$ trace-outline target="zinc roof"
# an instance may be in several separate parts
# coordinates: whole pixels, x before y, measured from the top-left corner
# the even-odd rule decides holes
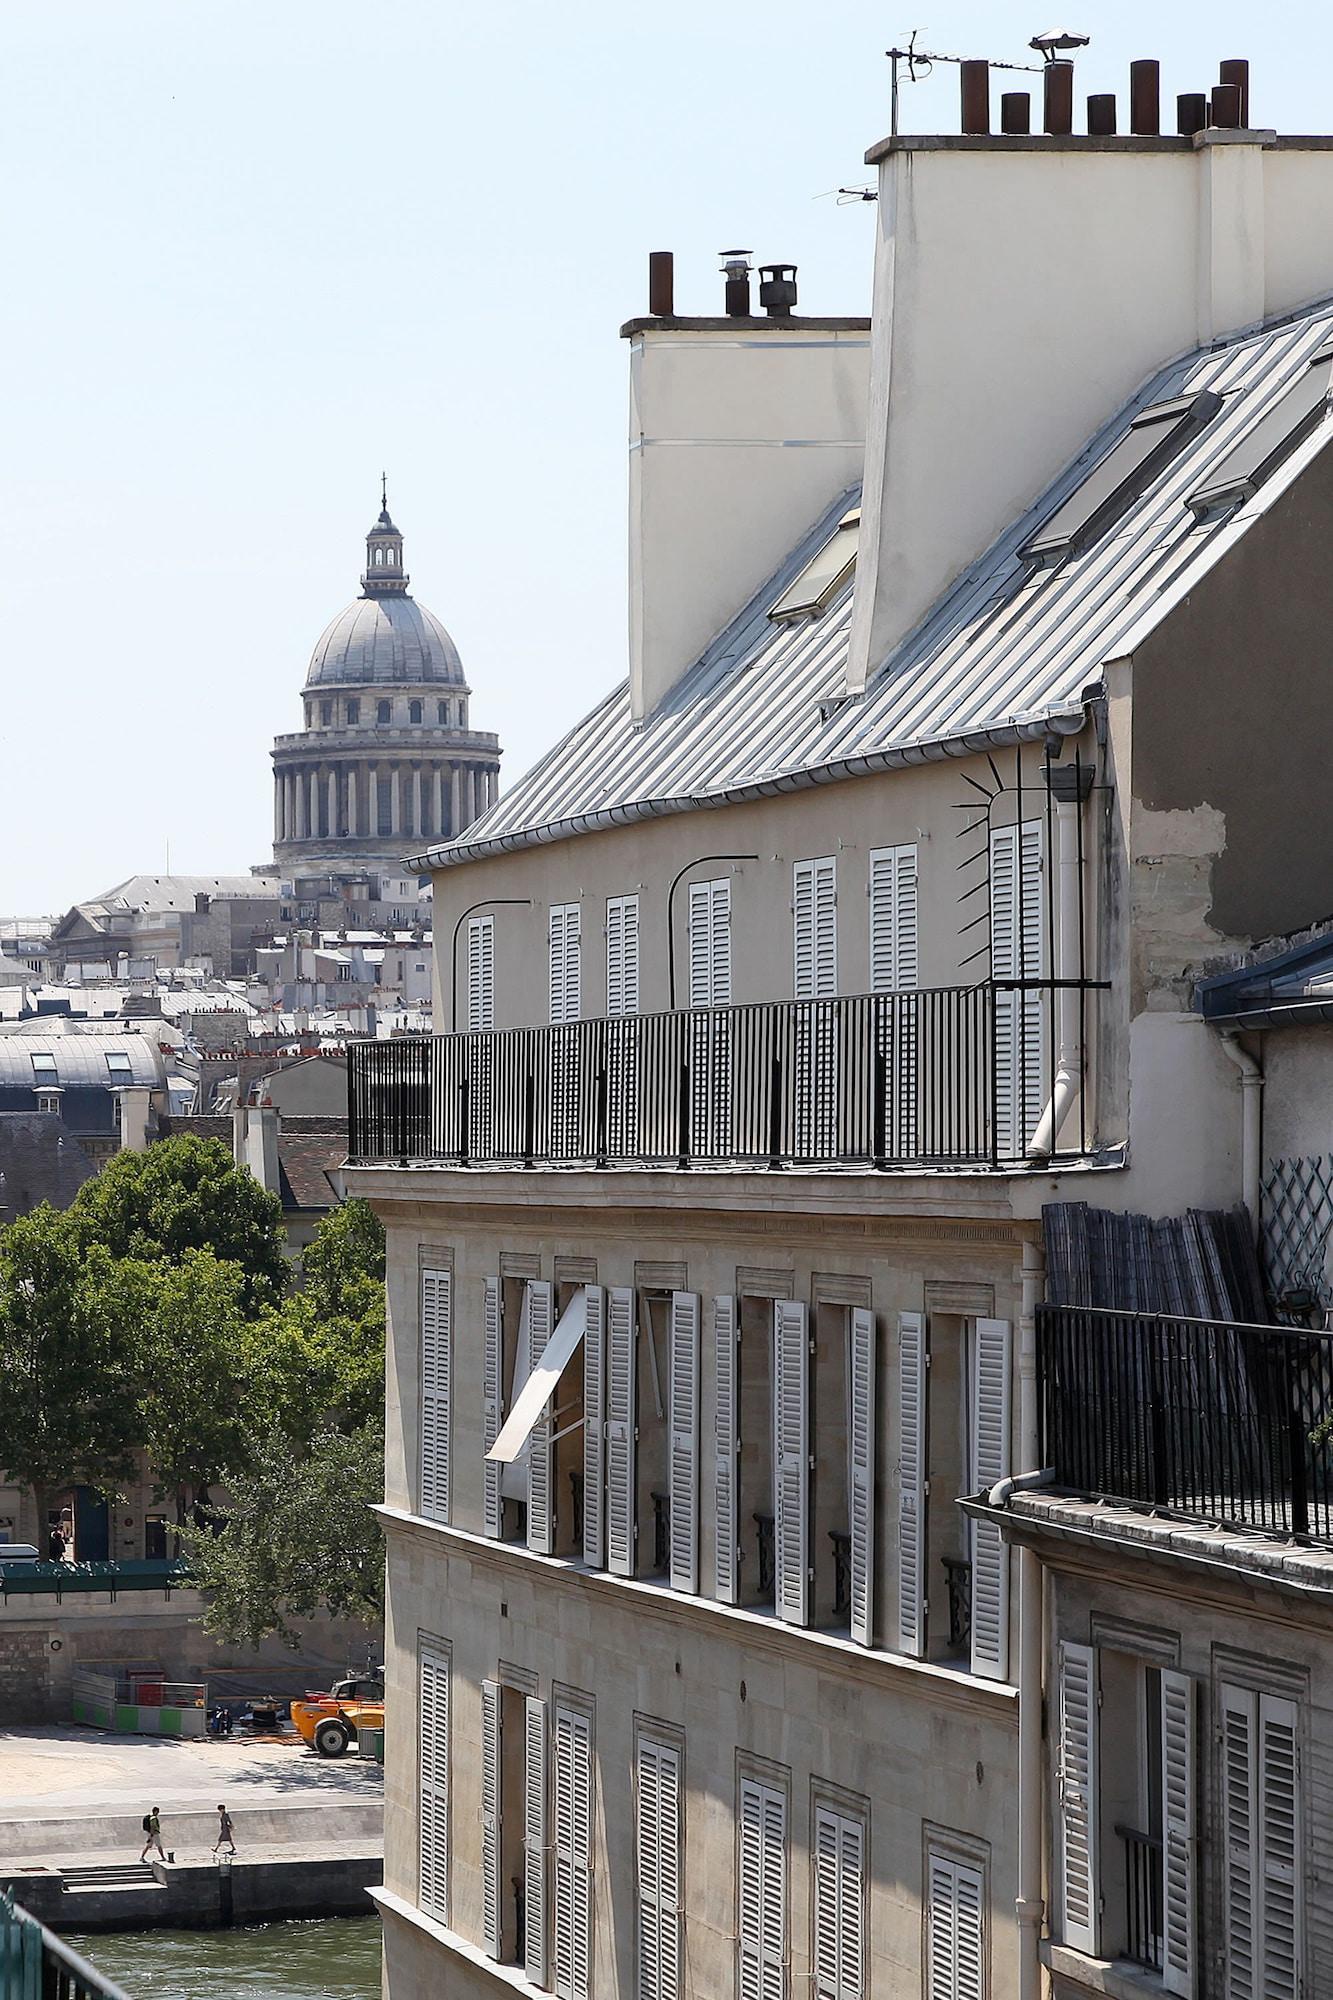
[[[1328,416],[1239,509],[1199,521],[1185,501],[1298,379],[1333,329],[1333,301],[1323,301],[1287,318],[1189,355],[1161,369],[1088,443],[1056,481],[971,565],[872,675],[863,694],[848,698],[845,688],[854,576],[815,620],[775,624],[767,610],[834,530],[858,491],[842,493],[769,580],[640,725],[631,720],[628,683],[623,681],[457,841],[431,848],[417,865],[444,866],[616,824],[844,778],[1041,734],[1050,726],[1076,728],[1109,660],[1130,653],[1286,488],[1333,434]],[[1043,569],[1018,555],[1035,528],[1077,489],[1140,409],[1209,388],[1222,396],[1224,405],[1092,546]]]

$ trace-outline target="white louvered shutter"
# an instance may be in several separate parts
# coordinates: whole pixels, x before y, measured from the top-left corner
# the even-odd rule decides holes
[[[1253,1691],[1224,1684],[1221,1690],[1222,1725],[1221,1778],[1224,1841],[1223,1892],[1227,2000],[1256,2000],[1261,1990],[1259,1979],[1262,1896],[1258,1864],[1257,1697]]]
[[[1042,824],[1036,820],[993,829],[990,839],[990,937],[992,978],[998,981],[1040,977],[1045,975],[1045,894]],[[1040,1117],[1049,1085],[1043,994],[1009,990],[995,993],[994,1096],[998,1150],[1001,1158],[1021,1158]]]
[[[985,1939],[984,1877],[980,1867],[932,1849],[927,1858],[926,1956],[925,2000],[984,2000],[987,1990]]]
[[[581,906],[574,904],[552,905],[549,912],[549,1020],[554,1024],[577,1021],[581,1014]]]
[[[1297,2000],[1304,1989],[1304,1864],[1297,1705],[1292,1701],[1261,1693],[1257,1699],[1257,1820],[1261,1921],[1258,1931],[1256,2000]]]
[[[783,2000],[785,1985],[786,1934],[786,1794],[745,1776],[740,1780],[740,1803],[738,1907],[739,2000]]]
[[[865,1835],[862,1821],[818,1803],[814,1817],[813,1924],[814,1990],[820,2000],[862,2000],[866,1987],[864,1917],[865,1885]]]
[[[554,1848],[555,1852],[554,1933],[554,1987],[561,2000],[587,2000],[590,1980],[592,1893],[591,1877],[593,1796],[592,1791],[591,1730],[587,1715],[559,1704],[555,1710]]]
[[[834,856],[795,862],[793,878],[794,991],[796,999],[830,997],[837,994],[836,867]]]
[[[738,1597],[738,1488],[739,1484],[738,1343],[736,1301],[733,1296],[719,1296],[713,1301],[713,1324],[715,1369],[714,1441],[715,1570],[714,1591],[718,1602],[735,1603]]]
[[[680,1879],[681,1777],[680,1755],[677,1747],[641,1737],[636,1748],[636,1872],[638,1917],[637,1940],[637,2000],[679,2000],[681,1955]]]
[[[678,1290],[672,1294],[670,1311],[669,1568],[671,1588],[691,1594],[699,1594],[698,1526],[699,1520],[700,1312],[699,1295]]]
[[[524,1822],[524,1969],[529,1982],[542,1988],[547,1982],[546,1914],[547,1910],[546,1868],[547,1844],[547,1714],[545,1701],[529,1696],[525,1703]]]
[[[1177,1671],[1161,1671],[1161,1706],[1163,1867],[1162,1935],[1163,1943],[1162,1982],[1167,1991],[1194,2000],[1197,1963],[1195,1828],[1196,1806],[1196,1751],[1195,1690],[1193,1680]]]
[[[483,1329],[483,1451],[489,1451],[499,1434],[502,1420],[502,1379],[501,1279],[497,1276],[487,1276],[484,1282]],[[497,1463],[484,1459],[483,1527],[485,1535],[494,1538],[500,1537],[502,1524],[501,1469]]]
[[[528,1441],[527,1546],[531,1551],[550,1555],[553,1544],[552,1476],[552,1409],[555,1399],[555,1393],[533,1426]],[[529,1340],[529,1367],[535,1371],[551,1335],[553,1319],[553,1291],[550,1281],[532,1280],[526,1286]]]
[[[713,881],[691,883],[689,893],[688,920],[690,1003],[691,1008],[727,1006],[731,1000],[731,885],[729,877]]]
[[[448,1923],[449,1841],[449,1663],[447,1655],[429,1646],[422,1646],[419,1669],[419,1908],[443,1922]]]
[[[926,1506],[927,1365],[925,1314],[905,1311],[898,1316],[899,1344],[898,1390],[898,1542],[897,1649],[907,1657],[921,1658],[925,1643],[925,1528]]]
[[[913,844],[875,849],[869,855],[870,952],[871,990],[875,993],[915,989],[918,983],[917,850]]]
[[[450,1508],[449,1454],[451,1414],[451,1271],[447,1270],[424,1270],[420,1275],[421,1435],[421,1512],[426,1518],[448,1523]]]
[[[1100,1881],[1098,1752],[1099,1747],[1097,1652],[1091,1647],[1065,1642],[1059,1648],[1059,1758],[1058,1781],[1061,1838],[1059,1860],[1064,1944],[1093,1956],[1098,1951]]]
[[[607,1566],[612,1574],[633,1576],[635,1567],[636,1497],[637,1466],[636,1431],[637,1412],[635,1299],[632,1288],[613,1288],[608,1292],[606,1335],[606,1520]]]
[[[639,1011],[639,899],[636,894],[606,900],[606,944],[607,1016],[614,1017],[637,1015]]]
[[[973,1432],[972,1491],[985,1491],[1010,1473],[1011,1328],[1008,1321],[979,1317],[975,1322],[971,1405]],[[1009,1552],[996,1525],[980,1520],[972,1525],[972,1575],[971,1666],[978,1677],[1006,1680],[1009,1661]]]
[[[774,1303],[775,1384],[774,1439],[774,1491],[776,1610],[782,1621],[801,1626],[808,1624],[809,1370],[808,1310],[804,1302],[780,1300]]]
[[[501,1885],[500,1779],[501,1757],[500,1730],[500,1684],[484,1679],[481,1685],[482,1707],[482,1746],[481,1808],[482,1818],[482,1907],[484,1948],[489,1957],[499,1960],[501,1953]]]
[[[467,955],[467,1028],[469,1032],[488,1032],[494,1029],[494,918],[490,915],[483,915],[469,920]]]
[[[853,1308],[849,1317],[850,1369],[849,1494],[851,1638],[868,1647],[874,1643],[875,1451],[876,1398],[876,1321],[869,1309]]]
[[[602,1569],[605,1563],[605,1340],[606,1294],[604,1288],[590,1284],[586,1291],[586,1323],[584,1336],[583,1523],[583,1559],[591,1568]]]

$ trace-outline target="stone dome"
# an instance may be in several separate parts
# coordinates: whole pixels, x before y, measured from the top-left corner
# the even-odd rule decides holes
[[[466,685],[460,655],[452,638],[434,615],[404,593],[366,595],[350,604],[331,621],[313,650],[305,686],[307,690],[340,685],[436,683],[461,688]]]

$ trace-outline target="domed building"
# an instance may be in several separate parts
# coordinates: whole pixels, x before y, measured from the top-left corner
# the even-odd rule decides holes
[[[275,863],[285,878],[403,876],[402,858],[427,843],[454,837],[491,805],[498,794],[498,737],[469,729],[469,692],[457,646],[438,619],[409,595],[402,536],[385,503],[367,539],[362,594],[331,621],[314,648],[303,692],[305,730],[275,740]]]

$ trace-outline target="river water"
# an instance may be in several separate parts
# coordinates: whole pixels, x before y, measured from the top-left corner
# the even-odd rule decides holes
[[[149,1930],[145,1932],[67,1936],[63,1940],[123,1989],[129,2000],[362,2000],[380,2000],[380,1924],[378,1918],[333,1918],[264,1924],[216,1930]]]

